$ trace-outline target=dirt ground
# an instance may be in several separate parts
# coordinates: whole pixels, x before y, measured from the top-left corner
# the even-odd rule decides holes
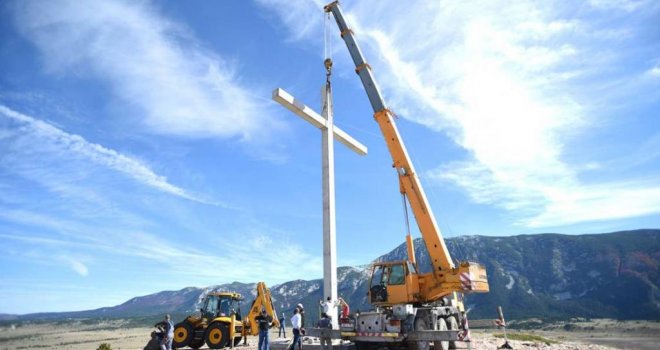
[[[96,350],[101,343],[109,343],[113,350],[128,349],[142,349],[148,341],[152,328],[142,327],[127,327],[127,322],[117,321],[105,321],[92,324],[73,321],[64,323],[26,324],[0,327],[0,350],[40,349]],[[630,349],[648,350],[657,349],[660,342],[660,323],[656,322],[635,323],[636,321],[619,322],[606,320],[596,320],[591,323],[577,322],[578,326],[549,326],[539,330],[509,331],[510,336],[520,332],[528,335],[539,336],[558,343],[547,344],[541,341],[508,340],[514,349],[575,350],[597,350]],[[471,349],[495,349],[504,343],[503,338],[496,338],[493,334],[501,334],[500,330],[472,330]],[[248,347],[240,346],[236,350],[256,350],[257,337],[248,337]],[[278,342],[276,331],[270,335],[273,342]],[[466,349],[466,343],[460,343],[459,348]],[[317,347],[306,345],[310,349]]]

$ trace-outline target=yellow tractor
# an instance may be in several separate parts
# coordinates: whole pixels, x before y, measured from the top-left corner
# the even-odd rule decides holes
[[[260,313],[263,307],[272,318],[274,327],[279,327],[279,322],[271,298],[270,292],[263,282],[258,282],[257,287],[257,295],[247,315],[241,315],[240,307],[243,298],[239,293],[229,292],[211,292],[205,297],[199,314],[194,314],[189,316],[181,322],[175,325],[173,344],[174,348],[188,347],[196,349],[205,344],[212,349],[220,349],[230,346],[236,345],[249,334],[258,335],[258,327],[255,319]]]

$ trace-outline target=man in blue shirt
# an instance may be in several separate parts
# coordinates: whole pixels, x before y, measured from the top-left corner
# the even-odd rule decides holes
[[[322,313],[321,318],[317,323],[317,327],[321,329],[332,329],[332,322],[331,320],[326,313]],[[330,337],[320,337],[321,346],[321,350],[331,350],[332,348],[332,341]]]
[[[283,335],[284,338],[286,338],[285,323],[285,317],[284,313],[282,313],[279,319],[280,326],[279,327],[278,333],[278,337],[280,337]]]

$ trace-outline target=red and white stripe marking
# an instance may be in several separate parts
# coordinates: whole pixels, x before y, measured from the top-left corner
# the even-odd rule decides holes
[[[356,336],[369,337],[394,337],[398,336],[398,333],[384,332],[356,332]]]
[[[467,314],[465,314],[463,331],[459,332],[458,335],[459,340],[465,341],[468,342],[470,341],[470,333],[468,321]]]
[[[472,280],[471,276],[469,272],[462,272],[464,273],[460,273],[459,277],[463,290],[472,290]]]

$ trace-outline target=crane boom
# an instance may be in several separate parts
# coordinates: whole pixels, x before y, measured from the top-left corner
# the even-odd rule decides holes
[[[485,268],[477,263],[469,262],[461,262],[459,266],[455,267],[431,209],[420,181],[396,125],[394,114],[387,108],[372,72],[371,68],[363,56],[354,34],[347,24],[338,1],[334,1],[324,7],[325,12],[332,13],[355,65],[355,70],[361,80],[374,112],[374,117],[383,135],[398,175],[400,191],[409,204],[429,254],[433,271],[426,274],[416,274],[409,268],[405,268],[409,279],[401,286],[388,284],[390,278],[387,274],[401,267],[385,266],[375,266],[372,275],[372,289],[370,293],[373,302],[385,306],[401,302],[416,303],[432,303],[454,292],[487,292],[489,288]],[[409,260],[414,265],[416,261],[412,238],[409,231],[406,238]],[[385,271],[379,287],[374,281],[374,274],[380,270]]]
[[[352,31],[347,25],[337,0],[325,6],[325,11],[333,14],[356,68],[356,72],[361,80],[375,114],[373,114],[383,134],[393,161],[393,166],[398,173],[401,192],[407,197],[430,256],[434,271],[448,270],[454,267],[451,257],[442,236],[417,174],[396,126],[393,113],[386,106],[370,67],[363,55]],[[414,261],[414,255],[409,258]],[[413,253],[409,250],[409,255]]]

